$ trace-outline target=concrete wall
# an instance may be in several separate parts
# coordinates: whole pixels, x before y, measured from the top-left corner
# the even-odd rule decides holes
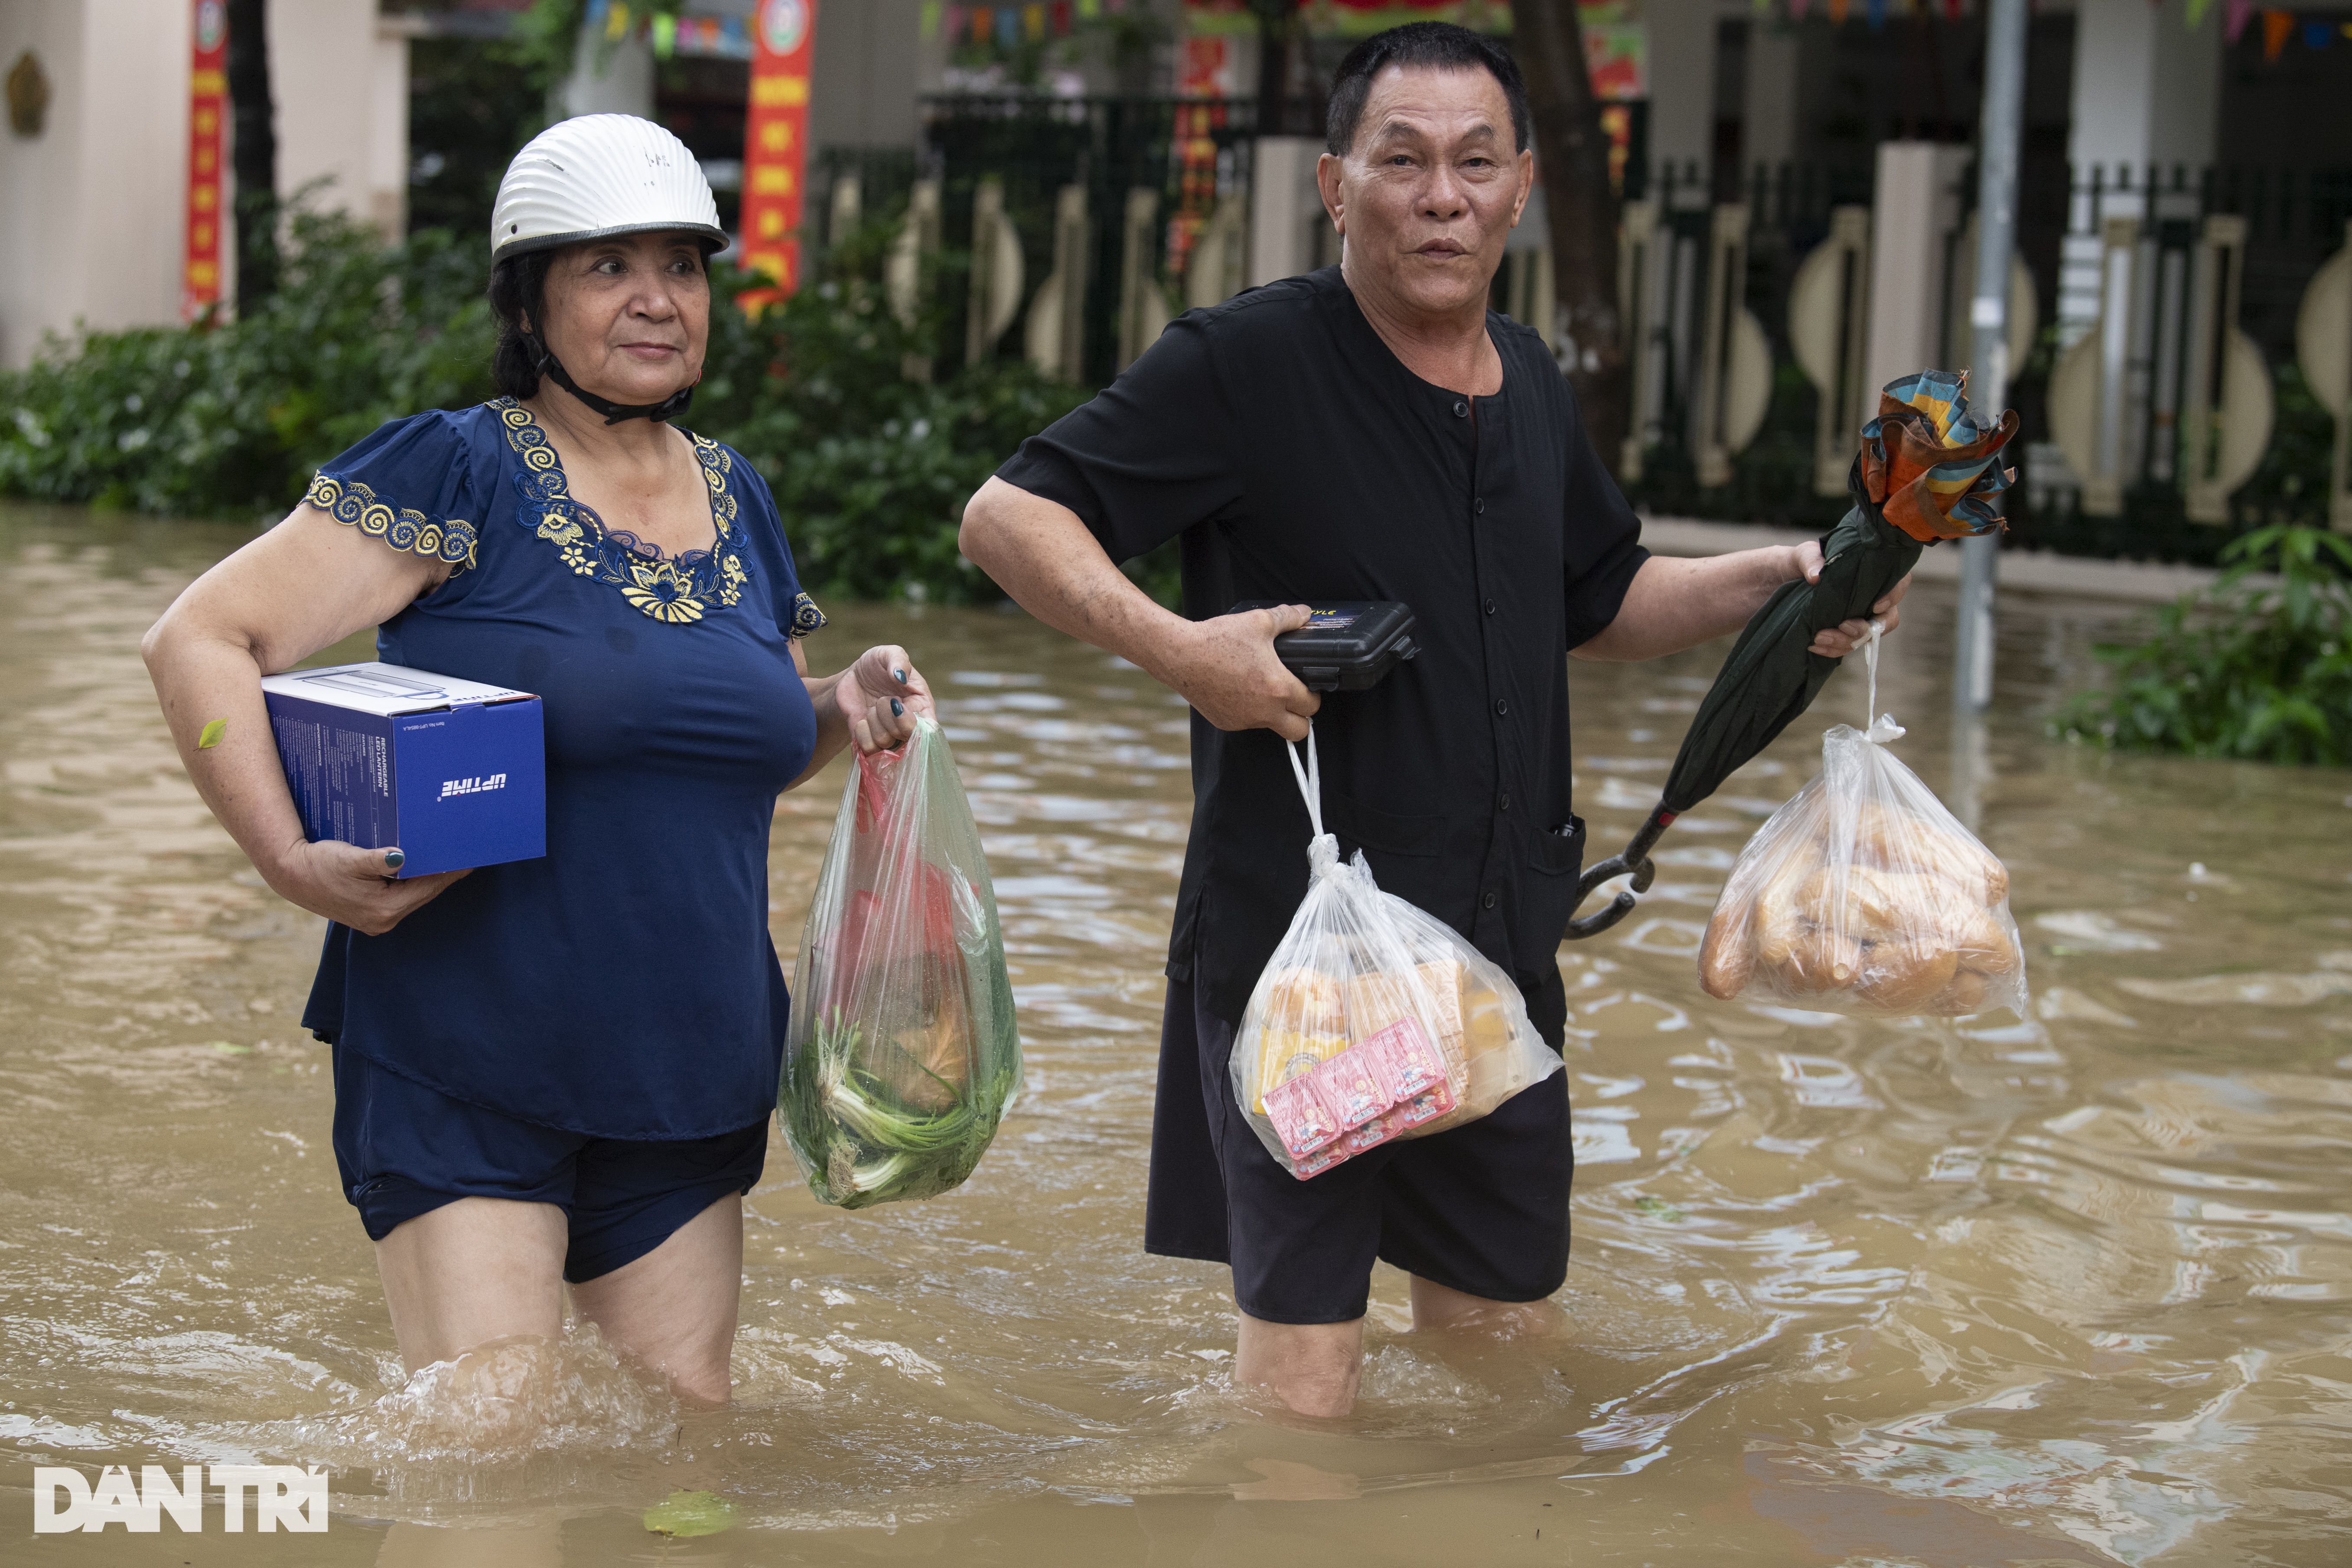
[[[914,146],[917,135],[916,94],[937,87],[936,74],[945,51],[942,42],[920,38],[920,0],[822,0],[817,8],[809,131],[812,149],[837,146]]]
[[[2132,163],[2186,163],[2193,173],[2215,156],[2221,77],[2221,7],[2214,6],[2196,30],[2186,29],[2179,14],[2152,7],[2141,0],[2078,0],[2073,120],[2068,155],[2076,165]]]
[[[177,322],[180,313],[192,8],[187,0],[0,0],[0,70],[32,48],[51,81],[53,98],[42,135],[26,139],[0,131],[0,364],[21,367],[39,348],[45,334]],[[396,235],[403,222],[406,180],[406,38],[380,33],[374,0],[274,0],[270,20],[281,195],[326,175],[320,205],[352,211]],[[224,287],[233,292],[233,253]]]
[[[185,0],[0,0],[0,69],[31,48],[52,83],[52,98],[43,133],[28,140],[0,131],[0,363],[23,365],[47,332],[69,333],[78,321],[107,329],[178,320],[186,132],[190,8]]]
[[[402,233],[406,180],[406,41],[399,33],[380,38],[375,0],[272,0],[268,10],[278,146],[278,189],[285,196],[324,178],[318,200],[326,208],[345,210],[379,226],[390,237]],[[397,123],[387,121],[397,106]]]
[[[1646,0],[1641,12],[1647,29],[1650,88],[1647,153],[1653,166],[1672,163],[1677,169],[1696,162],[1703,178],[1712,158],[1717,21],[1727,10],[1720,0]]]

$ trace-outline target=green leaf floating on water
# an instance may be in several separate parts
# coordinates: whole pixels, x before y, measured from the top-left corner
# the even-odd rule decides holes
[[[734,1504],[709,1490],[679,1490],[645,1511],[642,1521],[648,1531],[675,1538],[693,1538],[719,1533],[734,1527],[735,1512]]]
[[[210,1043],[212,1048],[221,1054],[232,1056],[246,1056],[253,1054],[254,1047],[224,1040],[216,1040]]]
[[[1653,1195],[1645,1194],[1636,1201],[1635,1209],[1643,1215],[1668,1223],[1678,1222],[1685,1217],[1684,1211]]]

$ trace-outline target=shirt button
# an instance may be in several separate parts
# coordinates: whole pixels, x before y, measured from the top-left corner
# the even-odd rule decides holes
[[[1498,900],[1497,894],[1490,889],[1482,896],[1482,908],[1491,910],[1496,907]]]
[[[1482,515],[1485,510],[1483,498],[1478,498],[1474,500],[1474,509],[1476,513]]]
[[[1497,716],[1504,716],[1507,714],[1507,700],[1497,699],[1493,706]]]
[[[1456,417],[1465,417],[1469,412],[1469,406],[1466,401],[1457,399],[1453,405],[1453,412]]]
[[[1490,616],[1497,614],[1497,605],[1496,601],[1490,597],[1484,602],[1484,608],[1485,614]]]
[[[1500,811],[1507,812],[1510,809],[1511,798],[1507,792],[1503,792],[1499,797],[1498,804]]]

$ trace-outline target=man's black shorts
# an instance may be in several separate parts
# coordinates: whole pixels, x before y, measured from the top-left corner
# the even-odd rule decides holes
[[[1569,1203],[1573,1164],[1565,1077],[1554,1074],[1477,1121],[1431,1137],[1381,1145],[1304,1183],[1293,1177],[1265,1148],[1236,1104],[1228,1074],[1234,1028],[1198,1005],[1192,984],[1171,980],[1166,1000],[1147,1208],[1145,1247],[1150,1253],[1230,1263],[1240,1310],[1264,1321],[1300,1324],[1351,1321],[1365,1315],[1374,1258],[1451,1289],[1498,1301],[1540,1300],[1564,1283],[1569,1250]]]

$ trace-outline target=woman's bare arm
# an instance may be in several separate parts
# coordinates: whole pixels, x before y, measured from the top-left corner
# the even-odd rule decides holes
[[[260,676],[289,668],[318,650],[383,621],[447,578],[449,565],[395,551],[307,504],[204,574],[176,599],[142,639],[142,652],[184,764],[202,797],[274,890],[300,907],[372,934],[381,934],[440,892],[463,871],[395,881],[384,879],[401,862],[397,850],[373,850],[331,841],[309,843],[283,773],[259,684]],[[206,726],[226,721],[215,745],[199,747]]]

